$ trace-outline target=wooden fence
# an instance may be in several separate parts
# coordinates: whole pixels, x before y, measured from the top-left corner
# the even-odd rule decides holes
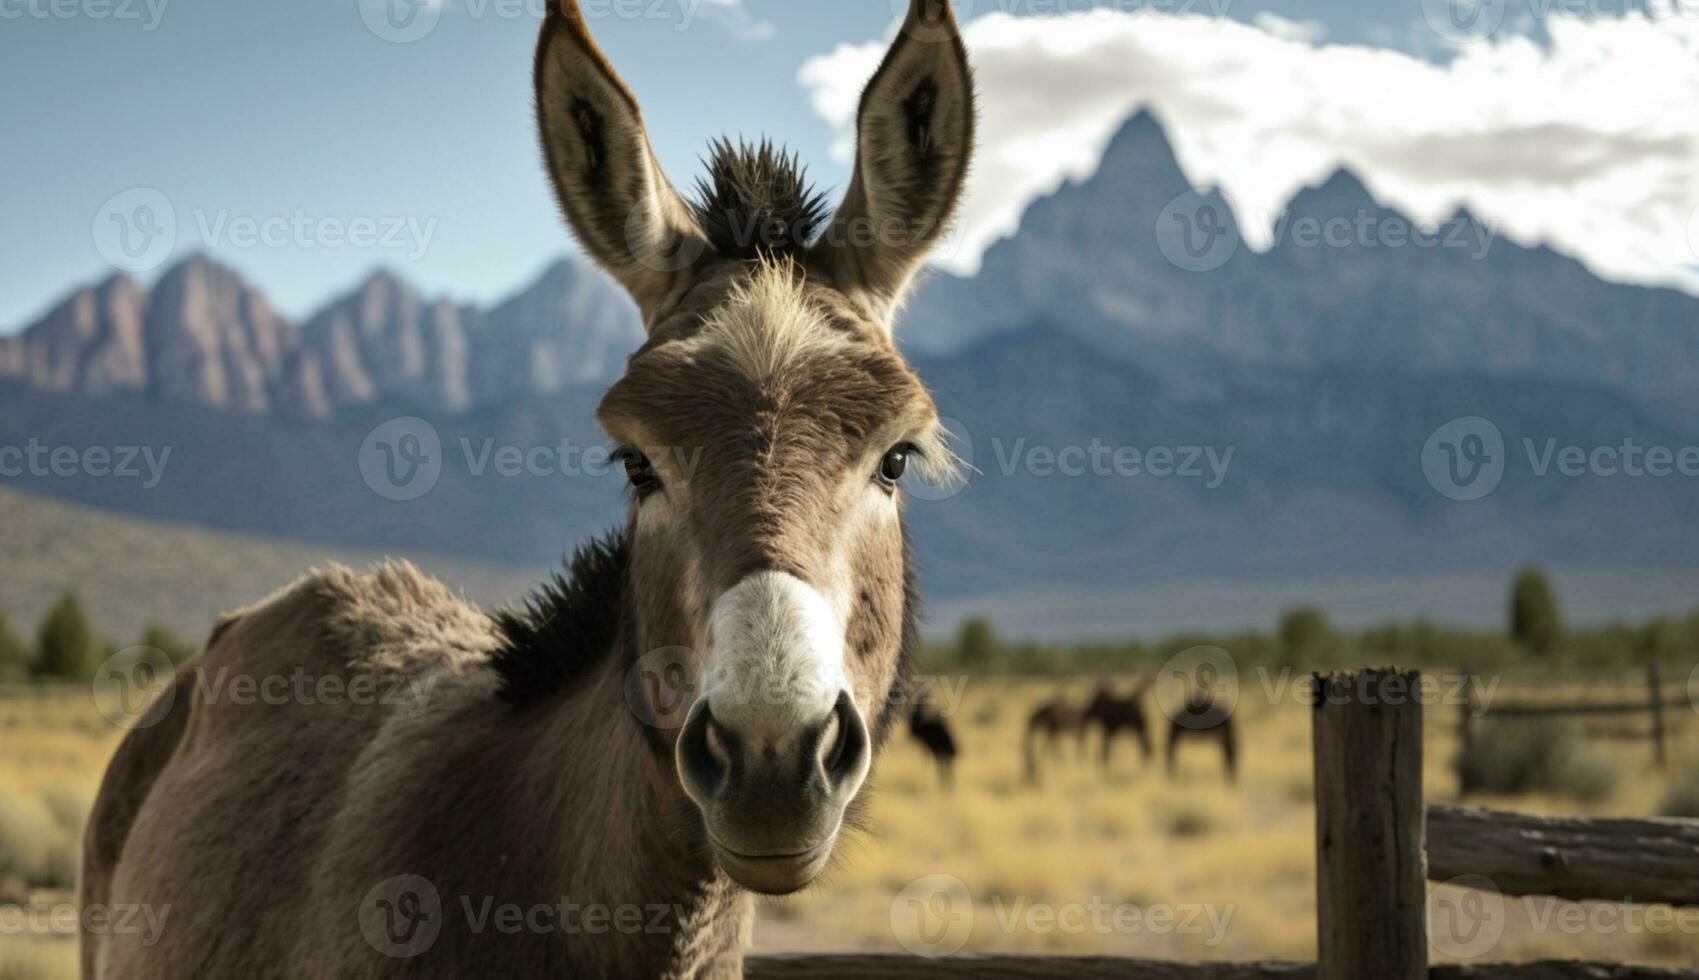
[[[1667,711],[1683,712],[1693,705],[1686,690],[1671,694],[1666,692],[1660,664],[1655,660],[1648,663],[1645,676],[1647,693],[1645,699],[1613,702],[1530,702],[1484,705],[1475,704],[1472,699],[1474,684],[1466,684],[1463,688],[1466,694],[1461,704],[1459,734],[1466,750],[1473,738],[1475,722],[1484,717],[1505,719],[1528,718],[1589,718],[1649,715],[1650,729],[1646,736],[1651,743],[1654,764],[1661,769],[1667,764]],[[1466,667],[1463,675],[1470,676]]]
[[[1627,980],[1699,980],[1699,972],[1579,962],[1429,965],[1426,882],[1486,878],[1501,895],[1548,895],[1560,898],[1699,906],[1699,820],[1552,818],[1466,807],[1424,804],[1422,793],[1422,712],[1415,671],[1364,670],[1315,676],[1313,740],[1315,771],[1318,963],[1194,963],[1097,957],[959,956],[930,959],[892,954],[782,955],[751,957],[745,975],[758,980],[829,980],[859,978],[1014,980],[1075,976],[1128,980]]]

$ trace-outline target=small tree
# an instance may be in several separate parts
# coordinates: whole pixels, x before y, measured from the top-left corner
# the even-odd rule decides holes
[[[86,680],[92,678],[99,664],[101,647],[80,601],[74,593],[66,593],[43,620],[38,635],[39,667],[43,675],[66,680]]]
[[[1326,645],[1332,635],[1332,631],[1324,613],[1317,608],[1307,606],[1290,609],[1283,614],[1279,629],[1282,646],[1288,655],[1297,655],[1314,652]]]
[[[989,667],[997,657],[999,642],[989,622],[980,617],[971,617],[962,625],[958,640],[958,659],[963,669],[982,670]]]
[[[1526,650],[1542,654],[1555,648],[1562,631],[1561,621],[1557,599],[1545,575],[1537,569],[1527,569],[1519,574],[1513,585],[1510,613],[1510,638]]]
[[[27,680],[32,664],[32,654],[27,644],[12,629],[4,614],[0,612],[0,682],[14,682]]]
[[[194,648],[183,642],[167,628],[157,623],[150,623],[145,629],[139,645],[158,650],[166,656],[173,665],[181,665],[195,653]]]

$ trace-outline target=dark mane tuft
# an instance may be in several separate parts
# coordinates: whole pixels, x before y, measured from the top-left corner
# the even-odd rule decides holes
[[[506,641],[490,658],[500,680],[499,695],[504,701],[518,705],[532,704],[567,688],[612,651],[627,603],[628,534],[622,529],[580,547],[566,564],[566,574],[556,573],[518,609],[503,610],[494,617]]]
[[[717,252],[726,257],[749,259],[799,250],[811,243],[827,215],[825,196],[808,184],[806,172],[795,154],[789,154],[765,138],[755,145],[721,138],[712,142],[707,160],[708,176],[697,181],[696,198],[690,205],[694,217]]]

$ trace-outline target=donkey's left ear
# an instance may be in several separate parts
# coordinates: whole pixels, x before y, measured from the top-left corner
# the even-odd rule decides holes
[[[698,260],[710,251],[708,242],[655,159],[635,100],[590,37],[577,0],[548,0],[534,67],[536,110],[541,141],[551,181],[569,225],[587,254],[627,288],[650,328],[692,282]]]
[[[913,0],[900,32],[862,96],[858,112],[856,166],[845,200],[813,250],[841,289],[864,302],[888,326],[921,264],[947,230],[965,181],[973,145],[974,99],[971,71],[960,33],[948,0]]]

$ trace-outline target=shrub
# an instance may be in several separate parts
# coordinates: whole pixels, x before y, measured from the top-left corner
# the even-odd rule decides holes
[[[1317,608],[1306,606],[1291,609],[1285,612],[1280,622],[1279,631],[1281,645],[1288,656],[1295,657],[1320,651],[1332,643],[1332,630],[1324,613]]]
[[[93,804],[93,798],[86,790],[69,785],[53,785],[42,791],[42,801],[59,825],[74,837],[80,838]]]
[[[1214,821],[1210,813],[1203,807],[1191,804],[1183,804],[1174,808],[1163,816],[1163,828],[1168,836],[1176,838],[1194,838],[1206,835],[1214,829]]]
[[[74,885],[78,861],[76,835],[60,823],[43,799],[31,796],[8,795],[0,798],[0,878],[14,876],[33,886],[67,888]]]
[[[138,645],[158,650],[166,656],[173,665],[179,666],[191,657],[196,651],[192,646],[183,642],[167,628],[157,623],[147,625]]]
[[[33,656],[27,644],[13,630],[4,614],[0,614],[0,683],[20,682],[27,680],[32,666]]]
[[[47,676],[67,680],[87,680],[92,678],[99,664],[102,649],[80,601],[74,593],[66,593],[47,615],[41,624],[38,640],[40,670]]]
[[[1514,795],[1537,792],[1565,795],[1584,801],[1595,801],[1611,795],[1618,773],[1610,761],[1589,750],[1571,728],[1554,721],[1539,719],[1491,722],[1483,726],[1453,761],[1462,791]]]
[[[1659,815],[1670,817],[1699,818],[1699,763],[1694,763],[1682,770],[1673,778],[1660,803],[1658,811]]]
[[[962,668],[972,671],[982,671],[991,666],[998,654],[999,642],[989,622],[980,617],[972,617],[964,623],[958,636],[958,662]]]
[[[1513,585],[1510,614],[1510,636],[1515,642],[1534,653],[1547,653],[1555,647],[1562,630],[1557,599],[1545,575],[1536,569],[1528,569],[1519,574]]]

